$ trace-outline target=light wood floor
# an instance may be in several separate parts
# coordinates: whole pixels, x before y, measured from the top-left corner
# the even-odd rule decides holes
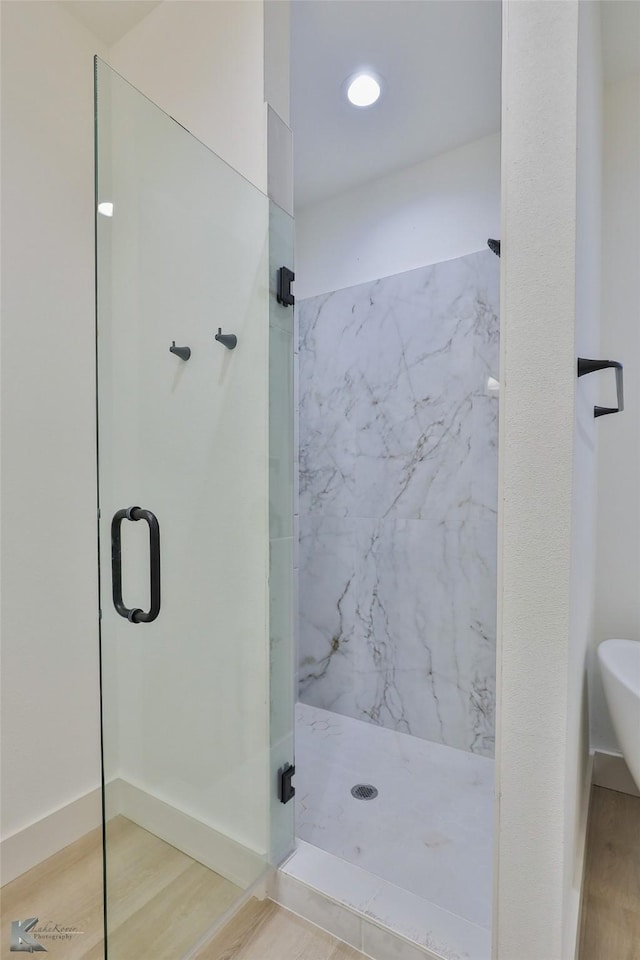
[[[583,895],[583,914],[580,951],[580,960],[640,960],[640,799],[599,787],[594,787],[592,792],[587,848],[586,874]]]
[[[268,900],[260,902],[253,899],[221,932],[211,943],[198,954],[196,960],[367,960],[362,954]]]
[[[111,875],[119,881],[110,885],[110,918],[111,940],[110,960],[177,960],[239,895],[239,888],[124,818],[117,818],[109,827]],[[640,960],[640,799],[594,786],[589,825],[580,960]],[[35,916],[84,931],[67,942],[43,941],[52,960],[99,960],[103,959],[101,834],[96,830],[2,888],[0,958],[16,956],[9,951],[11,920]],[[358,960],[363,955],[268,901],[253,901],[199,954],[197,960]]]
[[[237,899],[242,891],[235,885],[125,818],[119,816],[108,824],[109,856],[108,860],[110,960],[138,960],[152,957],[156,960],[178,960]],[[40,939],[52,960],[103,960],[102,857],[102,836],[98,828],[2,888],[2,913],[0,957],[16,956],[9,951],[11,920],[39,917],[39,926],[47,921],[81,930],[67,941]]]
[[[128,820],[119,816],[109,823],[108,832],[110,877],[110,960],[178,960],[237,899],[241,889]],[[17,956],[9,950],[11,920],[39,917],[39,926],[48,921],[83,931],[67,941],[40,940],[51,960],[104,960],[102,893],[102,831],[95,830],[2,888],[1,899],[0,959]],[[252,900],[198,956],[198,960],[366,960],[363,956],[322,931],[269,902]]]

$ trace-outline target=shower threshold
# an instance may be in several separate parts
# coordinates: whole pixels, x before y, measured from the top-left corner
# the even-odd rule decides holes
[[[445,910],[356,866],[298,839],[295,852],[273,878],[270,893],[271,898],[294,913],[320,927],[375,960],[491,960],[491,932]]]

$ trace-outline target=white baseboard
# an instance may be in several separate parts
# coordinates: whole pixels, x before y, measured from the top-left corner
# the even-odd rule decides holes
[[[109,784],[107,790],[107,815],[109,819],[119,813],[242,888],[247,889],[264,873],[267,865],[265,857],[235,841],[162,800],[122,779],[118,778]]]
[[[101,789],[97,788],[38,821],[2,840],[0,847],[0,885],[4,885],[60,851],[92,830],[100,826],[102,818],[101,803]]]
[[[265,872],[267,865],[265,857],[124,780],[116,779],[107,786],[107,806],[109,818],[121,814],[245,890],[252,886]],[[63,849],[100,825],[102,821],[101,790],[98,788],[1,841],[0,846],[0,885],[6,884]]]
[[[640,797],[640,792],[623,757],[618,755],[596,751],[594,757],[593,776],[592,780],[595,785],[633,796]]]

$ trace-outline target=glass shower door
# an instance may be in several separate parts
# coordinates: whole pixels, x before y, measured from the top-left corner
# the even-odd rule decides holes
[[[106,935],[109,960],[175,960],[188,955],[263,874],[270,860],[270,820],[277,776],[270,763],[268,543],[268,442],[266,430],[269,344],[268,201],[263,194],[99,60],[96,67],[97,314],[98,443],[105,858]]]

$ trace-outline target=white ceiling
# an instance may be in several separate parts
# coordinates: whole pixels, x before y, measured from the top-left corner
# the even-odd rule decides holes
[[[292,12],[292,126],[294,134],[296,206],[300,207],[500,130],[501,31],[501,0],[343,0],[294,0]],[[355,108],[345,99],[343,84],[348,77],[364,65],[375,69],[385,80],[386,89],[380,101],[370,108]]]
[[[292,0],[291,121],[294,133],[296,207],[303,206],[500,130],[501,0]],[[604,78],[608,84],[640,72],[640,0],[601,0]],[[365,109],[353,108],[344,97],[344,81],[361,67],[373,67],[386,81],[386,94],[376,105]]]
[[[112,45],[134,27],[158,5],[161,0],[59,0],[62,6],[81,23],[96,37],[108,46]]]
[[[301,207],[499,130],[500,120],[501,0],[293,0],[291,40],[292,127],[294,131],[296,206]],[[604,73],[608,83],[640,72],[640,0],[602,0]],[[62,6],[107,46],[113,45],[156,7],[161,0],[59,0]],[[353,108],[344,97],[344,81],[357,70],[368,65],[383,76],[386,90],[378,104],[366,109]]]

